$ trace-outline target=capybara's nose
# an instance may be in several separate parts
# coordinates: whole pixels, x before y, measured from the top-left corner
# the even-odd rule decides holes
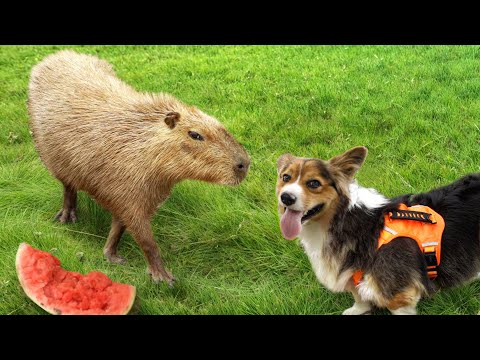
[[[238,161],[235,167],[235,169],[238,173],[242,174],[246,174],[248,170],[250,162],[248,159],[240,159],[242,160]]]
[[[285,192],[281,194],[281,199],[284,205],[289,206],[295,203],[296,201],[296,197],[289,193]]]

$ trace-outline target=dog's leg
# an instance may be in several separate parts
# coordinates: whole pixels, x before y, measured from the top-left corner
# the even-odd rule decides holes
[[[394,309],[389,309],[393,315],[416,315],[417,313],[416,309],[416,305],[411,305],[413,306],[407,306],[403,307],[393,310]]]
[[[387,307],[390,312],[395,315],[416,315],[416,306],[421,296],[421,290],[414,286],[412,286],[394,296],[387,302]]]
[[[372,304],[369,302],[363,301],[357,291],[355,287],[352,287],[350,290],[355,300],[355,302],[353,306],[345,310],[342,314],[343,315],[360,315],[369,313],[372,308]]]

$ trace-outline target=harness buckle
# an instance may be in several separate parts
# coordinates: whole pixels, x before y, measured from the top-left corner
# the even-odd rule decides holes
[[[437,276],[437,271],[435,270],[429,270],[428,272],[427,270],[428,276],[431,280],[434,280]]]
[[[431,266],[436,267],[437,265],[437,260],[435,252],[425,252],[424,254],[427,265],[427,268]]]
[[[436,254],[436,250],[435,246],[427,246],[423,249],[424,251],[424,255],[427,266],[427,270],[428,276],[431,280],[434,280],[437,276],[437,266],[438,264]]]

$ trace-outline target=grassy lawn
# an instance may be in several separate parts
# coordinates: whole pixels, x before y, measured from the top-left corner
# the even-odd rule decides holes
[[[480,48],[465,46],[158,46],[103,46],[67,47],[99,56],[111,62],[120,77],[140,91],[167,92],[218,118],[247,149],[252,159],[251,171],[241,186],[233,188],[189,181],[179,184],[168,201],[158,211],[153,221],[154,232],[167,266],[178,279],[172,290],[164,284],[153,284],[145,272],[146,263],[140,249],[127,233],[122,240],[119,252],[129,260],[126,266],[110,264],[103,258],[102,250],[110,225],[110,215],[85,194],[79,193],[79,223],[62,226],[52,220],[62,203],[62,185],[47,172],[34,149],[29,131],[26,104],[26,90],[31,67],[45,56],[66,46],[2,46],[0,50],[0,294],[0,314],[45,314],[43,310],[27,299],[19,285],[14,264],[16,252],[20,241],[54,253],[66,269],[83,273],[98,269],[116,281],[137,285],[137,306],[133,312],[143,314],[339,314],[354,302],[350,294],[333,294],[318,284],[306,256],[296,241],[288,242],[281,237],[276,210],[275,186],[277,157],[286,151],[301,156],[328,158],[356,145],[369,147],[369,157],[357,177],[362,185],[376,188],[387,196],[424,191],[448,183],[465,174],[480,171]],[[480,310],[480,280],[455,289],[444,290],[433,298],[422,300],[418,308],[420,314],[477,314]]]

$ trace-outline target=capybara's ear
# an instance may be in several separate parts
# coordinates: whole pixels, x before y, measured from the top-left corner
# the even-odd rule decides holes
[[[277,161],[277,170],[280,171],[284,166],[290,162],[295,158],[292,154],[288,153],[287,153],[280,156]]]
[[[340,155],[336,156],[329,160],[330,164],[338,169],[345,175],[349,178],[353,178],[356,173],[364,162],[367,155],[368,151],[366,147],[360,146],[351,149]]]
[[[177,112],[170,112],[168,114],[167,112],[165,119],[165,123],[170,127],[168,128],[173,129],[176,125],[180,118],[180,114]]]

